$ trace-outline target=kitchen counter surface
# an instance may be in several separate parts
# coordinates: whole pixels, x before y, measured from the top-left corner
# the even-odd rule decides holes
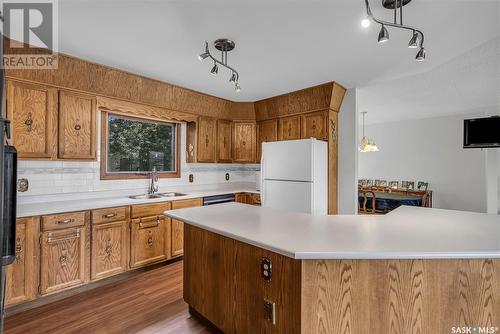
[[[241,192],[252,193],[259,193],[255,188],[244,184],[237,184],[233,185],[225,185],[218,187],[207,186],[207,190],[199,186],[194,190],[179,188],[175,190],[176,192],[186,193],[186,196],[180,196],[168,198],[148,199],[130,199],[128,195],[137,195],[143,193],[139,190],[129,194],[130,190],[118,196],[116,192],[111,196],[103,196],[102,194],[88,193],[86,198],[85,193],[71,194],[62,194],[62,196],[69,197],[74,197],[77,199],[62,200],[40,201],[26,202],[18,201],[17,210],[17,217],[24,217],[87,210],[132,205],[164,202],[195,198]],[[172,192],[173,190],[160,190],[160,192]]]
[[[346,215],[316,216],[236,203],[226,203],[217,205],[168,211],[165,215],[206,230],[296,259],[416,259],[475,258],[500,258],[500,215],[496,215],[437,209],[403,206],[386,215]]]

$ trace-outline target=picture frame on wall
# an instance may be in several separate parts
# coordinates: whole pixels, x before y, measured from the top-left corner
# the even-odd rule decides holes
[[[369,187],[373,186],[373,180],[366,180],[366,186]]]
[[[422,181],[418,181],[417,186],[417,190],[422,191],[427,191],[428,189],[428,187],[429,183],[427,182]]]
[[[389,188],[394,190],[398,189],[399,185],[399,181],[390,181],[389,184]]]
[[[415,188],[415,182],[413,181],[408,181],[407,184],[407,190],[414,190]]]

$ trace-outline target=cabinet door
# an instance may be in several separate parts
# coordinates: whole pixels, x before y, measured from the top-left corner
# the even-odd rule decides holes
[[[15,255],[15,260],[11,265],[7,266],[6,281],[6,290],[5,303],[8,305],[30,300],[36,298],[38,285],[38,273],[39,275],[38,260],[38,227],[39,221],[35,218],[18,218],[16,226]]]
[[[235,202],[247,204],[248,200],[248,197],[246,193],[237,193],[235,196]]]
[[[290,117],[280,118],[278,122],[278,140],[287,140],[300,139],[300,116],[292,116]]]
[[[49,88],[42,86],[11,81],[7,81],[7,118],[11,121],[12,139],[12,143],[17,149],[19,158],[38,158],[47,159],[56,158],[57,144],[57,93],[55,89]]]
[[[251,122],[234,122],[233,141],[233,162],[248,162],[250,163],[255,162],[256,148],[256,127],[255,123]]]
[[[170,255],[170,220],[162,216],[154,216],[131,220],[131,267],[135,268],[163,260],[168,259]]]
[[[171,221],[171,256],[174,257],[178,256],[183,255],[184,239],[184,226],[183,222],[173,219]],[[172,202],[172,209],[178,209],[192,207],[202,206],[202,198],[196,198],[198,199],[180,200]]]
[[[232,122],[225,120],[218,120],[217,123],[218,126],[217,129],[217,162],[232,162],[232,135],[231,137],[232,129]]]
[[[212,118],[206,117],[199,117],[197,127],[198,125],[197,148],[197,162],[216,162],[216,124],[216,120]]]
[[[322,140],[327,140],[327,121],[328,113],[324,111],[316,112],[302,115],[301,125],[302,123],[301,138],[314,138]]]
[[[84,228],[70,228],[66,229],[42,233],[41,260],[41,275],[40,294],[46,294],[85,283],[86,243],[86,232]]]
[[[259,162],[261,158],[262,148],[262,142],[270,142],[277,141],[277,120],[268,120],[266,121],[262,121],[257,123],[257,162]]]
[[[64,91],[60,91],[59,96],[59,158],[78,159],[96,159],[97,126],[96,115],[96,99],[92,96]]]
[[[117,274],[127,270],[127,235],[128,229],[126,221],[118,221],[115,222],[92,225],[92,244],[91,267],[91,280],[99,279]]]

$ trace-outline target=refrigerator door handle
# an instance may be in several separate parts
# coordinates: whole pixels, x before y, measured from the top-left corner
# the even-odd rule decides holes
[[[260,189],[261,205],[264,205],[265,201],[264,196],[265,191],[264,190],[264,168],[264,156],[265,155],[261,154],[261,161],[260,180]]]

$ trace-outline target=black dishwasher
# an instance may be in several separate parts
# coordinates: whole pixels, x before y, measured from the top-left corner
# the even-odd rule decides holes
[[[203,206],[230,202],[234,202],[235,200],[235,195],[232,193],[228,194],[218,195],[212,196],[208,196],[203,198]]]

